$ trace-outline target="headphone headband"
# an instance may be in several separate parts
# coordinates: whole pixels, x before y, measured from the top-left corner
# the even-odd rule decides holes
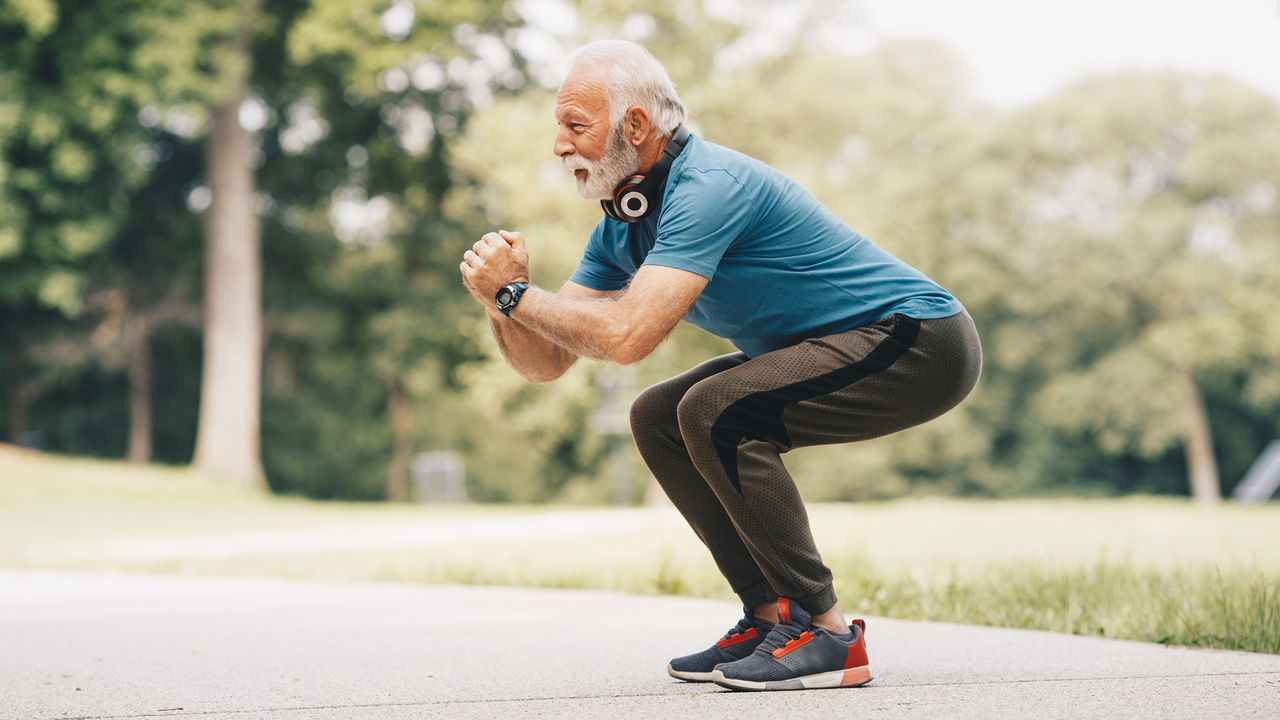
[[[612,199],[600,200],[602,208],[608,216],[625,223],[635,223],[645,218],[660,201],[658,192],[669,172],[671,165],[683,150],[689,137],[689,130],[681,123],[675,128],[661,155],[650,170],[645,174],[632,175],[622,181],[614,191]]]

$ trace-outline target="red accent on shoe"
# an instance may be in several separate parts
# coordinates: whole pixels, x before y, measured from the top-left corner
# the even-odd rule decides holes
[[[790,621],[790,599],[783,597],[779,597],[777,601],[779,617],[779,623],[786,623]]]
[[[757,637],[758,633],[756,628],[752,627],[741,633],[737,633],[717,641],[716,646],[722,648],[745,642],[753,638]]]
[[[772,651],[772,655],[776,658],[780,658],[801,647],[811,641],[814,636],[807,630],[802,632],[799,638],[788,641],[783,647],[777,648]]]
[[[857,626],[859,631],[857,639],[853,643],[849,644],[847,656],[844,665],[844,669],[857,668],[861,668],[865,667],[869,664],[865,641],[865,622],[860,619],[855,619],[850,627],[853,629],[853,625]]]

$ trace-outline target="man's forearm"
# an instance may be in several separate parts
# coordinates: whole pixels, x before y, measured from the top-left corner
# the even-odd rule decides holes
[[[507,363],[525,378],[535,382],[552,380],[559,377],[576,359],[574,355],[534,330],[498,313],[489,313],[490,326],[502,354]]]
[[[545,339],[576,355],[596,359],[617,361],[627,335],[627,326],[619,321],[617,313],[613,311],[617,301],[607,298],[566,297],[531,286],[524,294],[510,317],[522,325],[535,331]]]

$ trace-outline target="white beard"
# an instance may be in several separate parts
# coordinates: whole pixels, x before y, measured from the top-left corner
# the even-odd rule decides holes
[[[572,171],[582,169],[587,171],[586,179],[575,176],[578,192],[586,200],[612,199],[615,188],[626,178],[636,173],[640,165],[639,149],[626,141],[621,123],[611,132],[605,155],[599,161],[589,161],[576,154],[563,157],[563,162],[565,167]]]

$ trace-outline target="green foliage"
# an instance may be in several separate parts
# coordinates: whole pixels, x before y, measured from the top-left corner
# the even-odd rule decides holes
[[[1089,435],[1108,456],[1130,453],[1152,460],[1185,442],[1184,399],[1177,387],[1183,373],[1213,390],[1212,378],[1240,373],[1247,383],[1263,382],[1275,360],[1260,362],[1254,348],[1273,346],[1274,324],[1261,319],[1262,307],[1274,306],[1280,281],[1274,238],[1280,230],[1272,183],[1280,163],[1277,103],[1229,81],[1167,74],[1133,74],[1084,82],[1011,118],[1003,150],[1024,172],[1025,260],[1020,263],[1030,316],[1057,330],[1041,334],[1039,351],[1022,362],[1037,366],[1043,385],[1031,409],[1038,422],[1062,432]],[[1224,159],[1239,153],[1255,153],[1251,161],[1232,167],[1229,178],[1201,154],[1210,148]],[[1242,397],[1211,397],[1212,401],[1241,405]],[[1266,412],[1275,405],[1261,404],[1253,410]]]
[[[493,412],[471,408],[460,385],[459,366],[480,356],[466,330],[472,305],[457,277],[456,260],[484,230],[472,208],[449,203],[453,193],[466,193],[474,180],[451,160],[455,140],[476,105],[523,83],[520,59],[505,46],[501,32],[511,24],[498,2],[417,3],[404,26],[386,24],[387,2],[311,2],[301,8],[278,45],[280,75],[262,88],[263,100],[278,111],[279,123],[271,129],[259,185],[279,203],[280,211],[266,226],[268,343],[265,393],[264,464],[274,490],[328,497],[376,498],[385,495],[394,429],[388,403],[392,386],[404,388],[413,403],[409,450],[458,449],[468,452],[468,481],[473,497],[498,500],[544,496],[545,485],[533,482],[524,493],[493,490],[510,475],[497,443],[480,431]],[[301,146],[288,135],[308,119],[321,130]],[[351,224],[352,215],[373,221]]]
[[[57,21],[58,13],[58,8],[54,0],[6,0],[0,7],[0,23],[8,24],[13,23],[23,26],[30,37],[38,39],[48,34],[54,27]]]
[[[0,318],[11,436],[25,429],[21,420],[30,408],[46,441],[68,449],[113,452],[126,410],[105,399],[123,397],[113,392],[99,393],[85,384],[114,385],[123,369],[122,328],[161,306],[176,282],[192,285],[198,254],[186,252],[192,223],[185,206],[186,191],[200,179],[201,163],[185,162],[184,146],[199,130],[197,117],[189,127],[168,123],[161,109],[183,103],[197,108],[215,84],[209,68],[185,66],[183,37],[206,49],[214,35],[212,16],[237,7],[229,3],[136,3],[91,4],[22,2],[7,4],[0,12],[0,83],[6,90],[0,108],[0,283]],[[50,414],[57,422],[39,421],[45,406],[58,404],[59,388],[83,386],[86,392]],[[72,416],[100,419],[72,435],[63,420]],[[149,315],[155,329],[173,319]],[[158,314],[175,314],[177,301]],[[190,303],[191,298],[170,295],[167,299]],[[173,418],[169,426],[184,426],[184,419]]]

